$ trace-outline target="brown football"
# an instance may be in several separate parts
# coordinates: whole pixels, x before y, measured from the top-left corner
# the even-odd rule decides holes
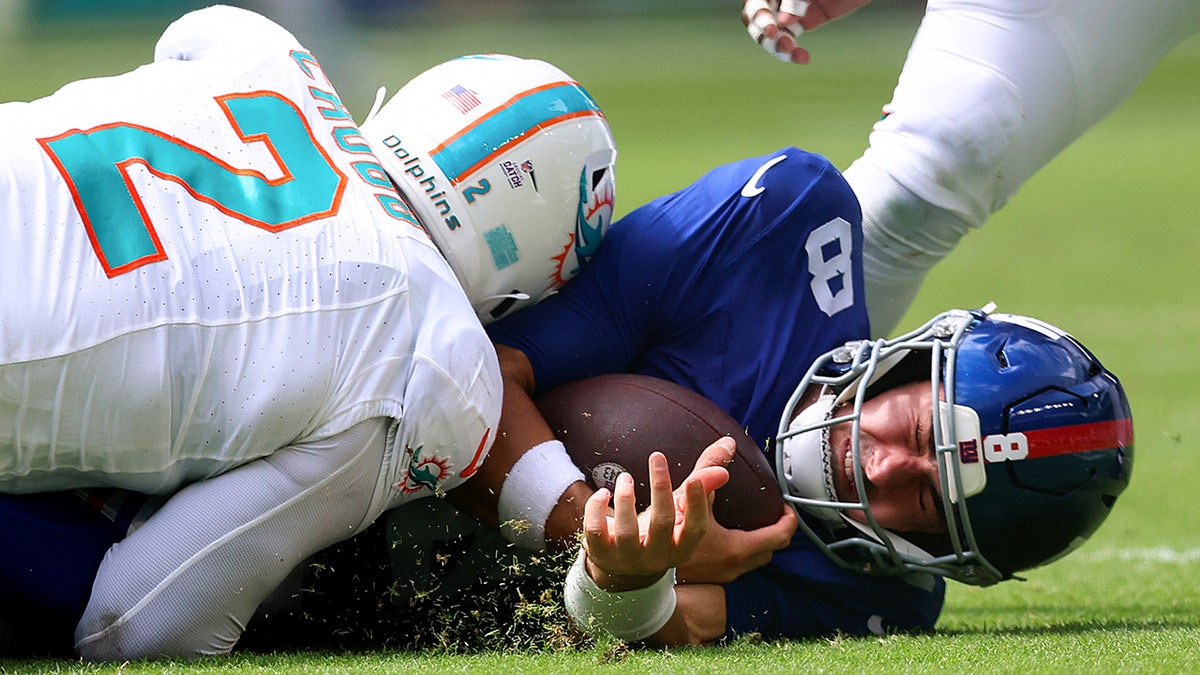
[[[652,451],[661,451],[669,461],[672,483],[677,487],[690,472],[703,449],[726,434],[736,439],[737,451],[729,466],[730,481],[716,492],[713,510],[717,522],[726,527],[747,530],[775,523],[784,511],[781,492],[767,457],[739,424],[713,402],[687,388],[666,380],[635,374],[609,374],[565,384],[540,395],[535,402],[548,423],[594,488],[613,487],[620,472],[627,471],[634,478],[639,512],[649,505],[647,458]]]

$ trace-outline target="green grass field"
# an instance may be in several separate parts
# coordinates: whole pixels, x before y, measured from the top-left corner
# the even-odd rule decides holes
[[[949,306],[978,306],[994,299],[1003,311],[1031,314],[1065,327],[1084,341],[1121,377],[1131,398],[1136,418],[1137,447],[1134,480],[1101,532],[1068,559],[991,590],[952,585],[937,635],[759,644],[744,640],[729,647],[627,654],[614,665],[605,648],[525,654],[495,651],[466,655],[395,652],[247,654],[195,664],[85,666],[69,661],[0,661],[0,672],[295,672],[299,673],[440,672],[832,672],[1200,672],[1200,536],[1194,492],[1200,473],[1200,292],[1195,260],[1200,248],[1200,41],[1193,39],[1171,53],[1128,103],[1049,165],[1004,209],[933,272],[903,325],[907,326]],[[778,63],[757,50],[743,33],[733,1],[727,11],[638,13],[632,0],[613,4],[619,11],[547,17],[421,17],[402,27],[329,30],[307,43],[336,75],[346,102],[361,120],[378,83],[394,86],[436,61],[467,52],[505,52],[551,60],[585,83],[607,113],[620,146],[618,212],[680,186],[717,164],[792,144],[824,153],[843,168],[863,150],[867,132],[889,95],[920,13],[884,4],[807,37],[814,63],[803,68]],[[162,21],[91,28],[57,26],[18,33],[0,39],[0,101],[45,95],[70,79],[125,71],[149,59]]]

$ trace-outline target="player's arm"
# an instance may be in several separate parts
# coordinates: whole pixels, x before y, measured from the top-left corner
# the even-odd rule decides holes
[[[540,500],[557,500],[544,523],[545,545],[553,550],[568,550],[577,544],[576,536],[582,525],[585,502],[593,492],[580,473],[577,480],[568,484],[567,478],[545,480],[549,467],[560,466],[561,460],[546,457],[549,451],[562,452],[558,445],[547,446],[555,437],[529,396],[535,387],[533,369],[523,351],[502,345],[496,345],[504,380],[504,404],[498,436],[477,478],[491,485],[503,485],[512,467],[524,455],[526,448],[535,448],[539,479],[535,485],[539,491],[551,490],[550,494],[542,494]],[[783,508],[779,521],[769,526],[753,530],[728,529],[711,519],[694,555],[678,568],[680,581],[698,583],[724,583],[769,562],[774,552],[787,546],[799,523],[793,508]],[[472,501],[456,500],[484,522],[504,525],[506,533],[513,535],[513,522],[504,523],[505,517],[497,521],[498,501],[496,491],[474,489]],[[564,476],[574,473],[564,465],[558,472]],[[518,527],[528,524],[529,518],[520,517]],[[525,497],[528,502],[538,495]]]
[[[583,518],[584,504],[592,491],[537,409],[531,398],[535,383],[532,366],[523,351],[502,345],[496,345],[503,381],[503,403],[497,436],[480,470],[463,487],[449,493],[455,502],[486,523],[499,527],[510,541],[531,549],[565,550],[575,546]]]
[[[707,584],[675,586],[675,568],[692,557],[711,520],[712,493],[729,479],[724,467],[734,455],[734,443],[724,438],[707,447],[681,487],[673,492],[666,458],[659,452],[649,456],[651,505],[639,515],[636,511],[633,481],[627,473],[619,478],[612,494],[602,488],[587,500],[584,521],[584,538],[580,554],[566,580],[565,604],[574,621],[585,631],[609,633],[623,640],[658,645],[704,644],[723,636],[725,629],[724,597],[721,587]],[[611,496],[612,516],[607,512]]]
[[[807,64],[810,59],[810,53],[799,45],[798,39],[802,32],[812,30],[828,22],[848,14],[872,1],[870,0],[743,0],[742,19],[751,37],[769,53],[781,60],[798,64]]]
[[[386,450],[390,420],[374,417],[330,438],[284,448],[232,470],[185,487],[127,538],[110,549],[99,568],[88,605],[76,630],[76,649],[84,659],[116,661],[167,656],[185,658],[228,653],[258,606],[295,566],[314,553],[360,531],[378,516],[385,502],[378,493],[379,469]]]
[[[602,373],[623,372],[642,344],[640,317],[629,317],[630,307],[640,307],[642,303],[629,299],[621,283],[631,277],[626,268],[641,269],[649,266],[621,263],[623,228],[613,227],[596,257],[560,292],[487,327],[496,347],[503,383],[503,404],[498,434],[480,473],[463,487],[474,491],[472,503],[463,507],[485,522],[513,523],[530,529],[501,528],[507,539],[527,548],[574,548],[582,520],[583,504],[592,491],[531,400],[534,392]],[[482,483],[501,486],[493,491],[479,488]],[[638,288],[661,288],[661,284],[648,282]],[[644,247],[631,247],[640,252]]]

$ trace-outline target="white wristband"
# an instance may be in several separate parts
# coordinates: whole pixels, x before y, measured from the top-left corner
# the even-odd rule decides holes
[[[569,615],[580,628],[590,634],[605,632],[621,640],[633,642],[646,639],[662,629],[674,613],[677,602],[675,590],[675,569],[671,568],[656,582],[645,588],[620,592],[608,592],[600,588],[586,571],[585,552],[581,549],[566,578],[564,593],[564,603]]]
[[[502,534],[506,540],[524,548],[541,551],[545,548],[545,526],[550,514],[567,488],[576,481],[585,481],[584,475],[572,461],[561,441],[551,440],[539,444],[527,450],[512,467],[501,486],[498,502],[498,513]]]

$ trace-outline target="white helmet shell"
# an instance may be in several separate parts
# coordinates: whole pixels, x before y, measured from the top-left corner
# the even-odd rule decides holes
[[[458,58],[429,69],[406,84],[380,110],[361,125],[362,133],[456,274],[481,321],[486,324],[525,305],[539,301],[571,279],[595,251],[613,217],[616,147],[608,124],[591,96],[563,71],[545,62],[503,55],[478,55]]]

